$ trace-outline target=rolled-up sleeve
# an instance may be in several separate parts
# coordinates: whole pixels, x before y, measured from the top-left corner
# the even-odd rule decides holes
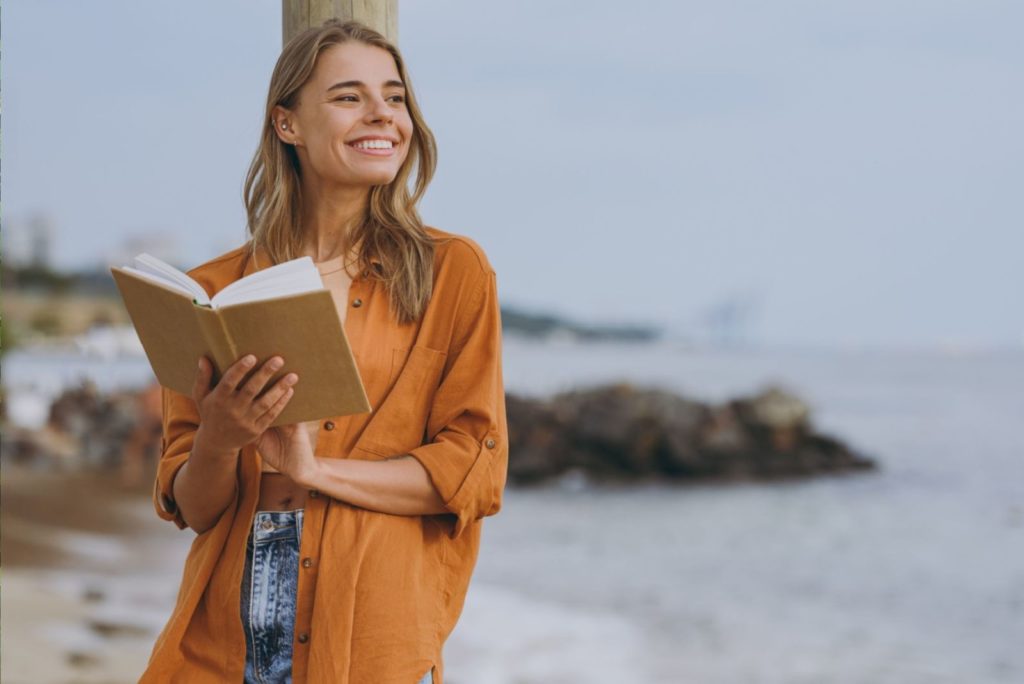
[[[188,526],[182,516],[174,499],[172,487],[174,479],[179,469],[188,461],[199,421],[199,414],[192,399],[172,390],[162,387],[162,448],[154,484],[153,501],[158,516],[164,520],[173,521],[181,530]]]
[[[502,371],[502,329],[495,271],[490,270],[483,273],[466,305],[461,307],[441,382],[435,394],[427,426],[429,442],[409,452],[423,464],[446,506],[457,518],[449,532],[451,538],[457,538],[469,523],[499,512],[507,475],[508,459],[507,421]]]

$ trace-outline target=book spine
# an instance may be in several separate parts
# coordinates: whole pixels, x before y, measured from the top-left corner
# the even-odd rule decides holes
[[[213,382],[217,383],[223,374],[238,358],[238,351],[228,331],[220,314],[217,310],[201,306],[194,306],[203,336],[214,358],[212,360],[215,367]]]

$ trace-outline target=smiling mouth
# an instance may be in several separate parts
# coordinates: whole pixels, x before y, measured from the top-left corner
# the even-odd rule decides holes
[[[389,140],[376,139],[378,140],[368,140],[358,141],[354,143],[347,143],[347,145],[361,151],[391,151],[398,145]]]

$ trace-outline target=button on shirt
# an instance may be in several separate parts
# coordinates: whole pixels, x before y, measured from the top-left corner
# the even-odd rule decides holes
[[[501,361],[501,325],[495,273],[482,249],[472,239],[429,227],[426,232],[436,239],[433,293],[421,319],[400,325],[390,310],[387,288],[369,273],[361,274],[350,283],[344,328],[372,408],[371,412],[317,421],[316,456],[376,460],[409,453],[423,465],[448,510],[443,514],[412,516],[377,513],[313,491],[306,502],[300,556],[303,560],[297,588],[292,680],[296,684],[411,684],[432,666],[436,684],[445,682],[441,648],[459,618],[478,551],[483,518],[499,512],[507,473],[508,443]],[[238,608],[247,541],[258,502],[262,459],[251,444],[240,451],[235,497],[214,526],[196,537],[188,554],[174,610],[158,638],[140,682],[224,682],[244,679],[245,639]],[[192,398],[163,388],[163,445],[152,496],[157,515],[183,529],[187,526],[173,500],[172,479],[189,457],[199,419]],[[261,249],[253,257],[244,245],[188,272],[212,295],[237,279],[271,264]]]

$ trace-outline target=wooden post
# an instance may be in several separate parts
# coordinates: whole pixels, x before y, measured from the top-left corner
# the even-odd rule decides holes
[[[328,18],[351,19],[357,20],[380,32],[390,41],[397,44],[398,36],[398,0],[282,0],[282,13],[283,45],[294,36],[310,27],[319,26]]]

